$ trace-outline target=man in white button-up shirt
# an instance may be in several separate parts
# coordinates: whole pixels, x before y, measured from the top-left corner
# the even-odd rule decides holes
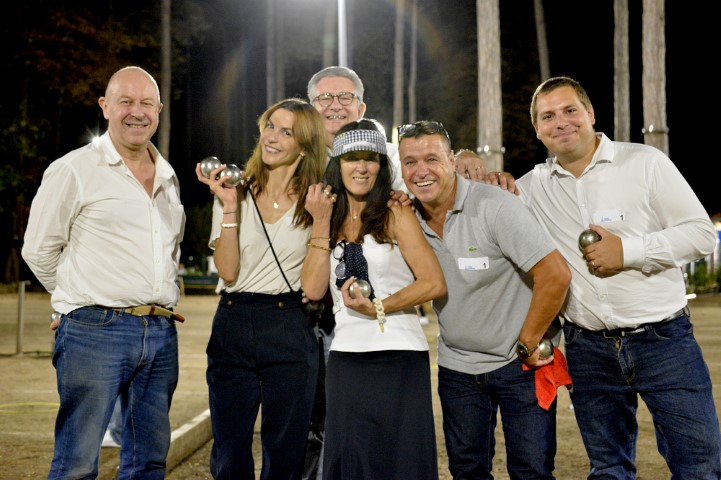
[[[585,91],[573,78],[555,77],[538,86],[531,103],[531,118],[538,137],[554,156],[515,182],[521,196],[548,230],[574,274],[563,314],[565,347],[573,387],[571,393],[575,414],[590,461],[589,479],[607,478],[628,479],[636,478],[635,453],[638,428],[635,417],[639,394],[653,416],[659,453],[665,458],[673,478],[721,479],[721,439],[709,372],[693,334],[686,302],[682,266],[713,251],[717,235],[703,206],[673,163],[664,153],[648,145],[617,142],[594,130],[595,112]],[[579,247],[579,234],[589,227],[600,235],[600,240],[584,248]]]
[[[183,318],[170,311],[180,298],[176,281],[185,217],[174,170],[150,141],[157,129],[162,104],[156,80],[140,67],[125,67],[113,75],[99,104],[108,123],[108,131],[97,141],[69,153],[48,166],[32,204],[22,255],[39,281],[52,295],[52,307],[62,315],[57,329],[53,362],[56,369],[60,406],[56,420],[54,456],[48,478],[56,479],[96,477],[100,445],[117,397],[121,398],[124,421],[119,477],[163,478],[170,439],[169,409],[178,378],[177,334],[175,321]]]

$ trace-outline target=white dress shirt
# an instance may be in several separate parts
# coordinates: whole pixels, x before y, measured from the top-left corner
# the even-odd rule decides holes
[[[52,308],[65,314],[79,307],[93,305],[120,307],[154,304],[170,307],[177,303],[179,296],[177,281],[180,246],[184,231],[185,215],[180,199],[178,182],[173,169],[151,144],[156,170],[151,197],[123,162],[107,132],[98,141],[73,151],[52,163],[47,169],[32,204],[22,252],[22,256],[38,279],[52,295]]]
[[[564,317],[578,325],[591,330],[626,328],[662,320],[686,305],[685,284],[681,267],[712,252],[715,247],[717,234],[704,208],[677,168],[664,153],[648,145],[613,141],[601,133],[596,133],[601,140],[590,164],[578,178],[561,167],[554,156],[536,167],[517,181],[522,197],[549,232],[571,269],[573,275]],[[621,272],[603,278],[593,275],[589,270],[578,245],[578,236],[590,223],[599,225],[622,238],[624,268]]]

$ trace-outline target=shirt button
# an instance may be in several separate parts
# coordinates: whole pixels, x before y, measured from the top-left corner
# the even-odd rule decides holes
[[[285,307],[284,302],[280,301],[279,303],[278,301],[278,308],[280,309],[284,309]]]

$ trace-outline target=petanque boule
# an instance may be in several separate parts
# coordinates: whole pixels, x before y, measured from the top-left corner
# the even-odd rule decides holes
[[[201,172],[206,178],[210,178],[210,173],[221,166],[221,162],[216,156],[210,156],[205,158],[200,162],[200,166]]]
[[[547,338],[543,338],[538,347],[539,351],[539,355],[541,359],[547,358],[553,354],[553,350],[554,348],[551,340]]]
[[[229,177],[225,182],[225,186],[231,187],[235,187],[238,185],[243,183],[243,172],[237,165],[233,164],[228,164],[225,169],[220,172],[219,178]]]
[[[583,250],[583,249],[592,244],[600,240],[601,240],[601,236],[594,231],[590,229],[585,229],[580,235],[578,240],[579,248]]]
[[[349,290],[349,294],[353,300],[356,298],[356,291],[358,291],[363,297],[368,298],[371,292],[371,288],[370,284],[366,281],[362,279],[357,279],[351,286]]]

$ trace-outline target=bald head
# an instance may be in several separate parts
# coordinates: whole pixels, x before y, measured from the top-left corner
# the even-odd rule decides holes
[[[141,84],[144,82],[143,78],[152,84],[156,95],[155,99],[159,104],[160,100],[160,94],[158,85],[155,79],[148,72],[141,68],[136,66],[127,66],[115,72],[111,77],[106,88],[105,95],[107,97],[118,90],[120,85],[126,82]]]

